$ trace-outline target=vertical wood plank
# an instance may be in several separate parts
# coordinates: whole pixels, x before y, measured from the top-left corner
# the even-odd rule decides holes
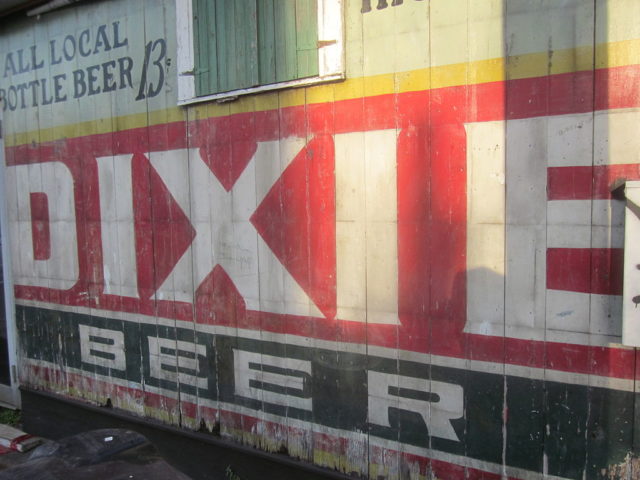
[[[296,38],[295,27],[295,0],[279,0],[274,3],[275,9],[276,66],[276,81],[284,81],[296,78],[297,72]]]
[[[209,89],[209,46],[211,42],[207,19],[216,17],[209,15],[208,7],[214,4],[203,0],[193,0],[193,17],[194,37],[193,39],[195,52],[194,59],[195,60],[194,71],[197,95],[204,95]],[[213,47],[215,52],[215,43]]]
[[[258,56],[257,33],[258,29],[257,22],[257,9],[256,0],[242,0],[234,2],[235,8],[234,34],[237,49],[235,53],[237,82],[235,88],[246,88],[258,85],[259,81],[258,72]]]
[[[235,37],[233,34],[234,17],[233,13],[234,7],[234,2],[228,2],[224,0],[215,0],[215,27],[217,43],[216,42],[217,49],[218,87],[218,91],[227,91],[231,89],[235,81],[235,70],[233,62],[235,47]]]
[[[259,82],[262,84],[276,83],[276,60],[275,13],[274,0],[258,0],[257,5],[258,20],[257,22],[258,36]]]
[[[301,78],[318,75],[318,49],[317,44],[318,38],[317,23],[317,0],[295,0],[296,38],[297,73],[296,78]]]
[[[219,88],[219,61],[218,57],[219,43],[219,33],[216,29],[216,24],[215,20],[217,12],[217,3],[212,1],[198,0],[201,2],[206,1],[206,7],[202,9],[206,18],[203,22],[206,28],[202,30],[207,33],[204,39],[198,38],[199,45],[206,44],[205,50],[206,54],[207,68],[206,82],[203,82],[203,87],[206,87],[206,93],[210,93],[217,92]]]

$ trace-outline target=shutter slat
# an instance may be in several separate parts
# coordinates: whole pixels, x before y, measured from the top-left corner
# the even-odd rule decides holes
[[[285,81],[297,78],[297,64],[296,41],[295,18],[295,0],[277,0],[275,3],[275,16],[276,20],[275,24],[276,34],[276,81]]]
[[[246,88],[258,85],[258,66],[257,33],[257,11],[256,0],[234,0],[235,10],[234,14],[235,36],[235,43],[236,47],[235,56],[236,82],[235,88]]]
[[[209,56],[210,47],[213,47],[215,52],[215,39],[209,33],[208,18],[216,18],[208,14],[208,4],[207,0],[193,0],[193,6],[194,50],[194,70],[196,94],[201,95],[205,94],[210,91],[209,80],[210,65]]]
[[[218,91],[219,87],[218,77],[217,34],[215,29],[216,7],[215,3],[208,0],[205,0],[206,6],[206,21],[208,36],[208,53],[207,57],[208,65],[206,80],[203,84],[203,88],[207,88],[207,93]]]
[[[218,34],[218,68],[219,90],[222,92],[232,90],[236,84],[236,70],[235,66],[236,50],[234,28],[235,17],[234,12],[235,1],[221,0],[216,0],[216,27]]]
[[[297,78],[303,78],[318,75],[318,56],[317,41],[318,37],[317,30],[317,0],[296,0],[295,10],[296,14],[297,75]]]
[[[258,39],[259,61],[259,78],[260,84],[270,84],[276,82],[276,57],[275,53],[276,49],[275,32],[275,15],[274,0],[258,0]]]

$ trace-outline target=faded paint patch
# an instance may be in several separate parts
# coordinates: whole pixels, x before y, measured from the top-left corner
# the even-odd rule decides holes
[[[612,480],[636,480],[640,479],[640,458],[629,453],[628,453],[624,461],[618,464],[610,465],[607,469],[603,469],[601,472],[603,479]]]

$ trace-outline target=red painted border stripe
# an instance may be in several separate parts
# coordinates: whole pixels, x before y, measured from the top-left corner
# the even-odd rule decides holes
[[[640,180],[640,164],[620,164],[616,165],[603,165],[594,167],[594,176],[593,199],[607,199],[612,198],[612,191],[618,188],[627,180]]]
[[[582,248],[549,248],[547,252],[547,288],[557,290],[608,295],[621,295],[623,281],[623,249],[596,248],[592,249]]]
[[[548,168],[547,182],[548,200],[578,200],[601,199],[611,199],[613,190],[619,187],[625,180],[640,180],[640,164],[620,164],[618,165],[580,166],[560,167],[552,167]]]
[[[589,166],[582,166],[580,167],[550,167],[547,171],[547,192],[548,200],[570,200],[591,199],[593,188],[593,167]]]
[[[630,108],[640,105],[640,77],[638,73],[638,64],[618,67],[569,73],[508,81],[505,115],[506,119],[528,118],[540,116],[569,114],[611,109]]]

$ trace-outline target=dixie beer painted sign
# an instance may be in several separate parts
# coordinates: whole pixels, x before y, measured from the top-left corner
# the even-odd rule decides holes
[[[68,29],[6,47],[0,60],[5,113],[17,132],[62,127],[54,141],[14,141],[6,151],[6,190],[24,385],[86,398],[111,400],[115,406],[196,428],[200,421],[226,436],[348,472],[405,478],[409,473],[440,478],[596,478],[632,450],[636,352],[620,347],[622,203],[610,191],[622,179],[639,179],[636,136],[610,134],[631,131],[638,122],[638,67],[632,66],[543,77],[335,99],[331,97],[266,108],[194,108],[176,115],[170,72],[173,41],[159,22],[145,21],[131,1],[132,12],[118,22],[112,13],[89,29]],[[415,3],[362,1],[355,5],[365,18],[402,9]],[[86,131],[83,121],[111,120],[110,126]]]
[[[528,478],[543,471],[561,478],[578,478],[584,469],[566,461],[567,450],[549,447],[559,442],[598,471],[612,456],[624,458],[631,429],[623,414],[604,425],[587,413],[593,408],[627,410],[633,403],[633,351],[588,345],[599,337],[586,331],[587,342],[541,344],[535,327],[507,318],[513,329],[504,337],[491,331],[491,315],[478,320],[484,300],[469,293],[500,280],[500,271],[471,266],[479,237],[467,199],[477,195],[478,158],[488,159],[490,178],[501,184],[523,157],[506,155],[491,164],[491,152],[499,152],[505,137],[495,134],[506,127],[519,130],[522,138],[537,135],[536,111],[530,105],[506,116],[502,84],[472,87],[482,100],[475,116],[459,107],[462,89],[410,93],[239,114],[66,139],[59,142],[11,147],[7,153],[7,187],[20,329],[25,333],[22,349],[31,362],[26,375],[56,383],[55,364],[63,362],[69,387],[91,380],[93,390],[132,395],[171,413],[173,401],[190,417],[208,419],[230,432],[244,428],[243,415],[275,425],[287,418],[291,425],[334,438],[322,448],[339,456],[337,439],[356,444],[364,431],[383,459],[400,444],[422,470],[437,460],[448,476],[459,466],[499,474],[505,461],[511,478]],[[584,432],[611,432],[617,428],[622,437],[605,456],[595,439],[585,443]],[[557,117],[560,128],[580,132],[583,112]],[[606,114],[607,122],[636,121],[621,99],[621,107]],[[552,184],[560,166],[542,164],[542,182]],[[541,288],[557,290],[563,275],[548,278]],[[605,164],[602,175],[623,167]],[[540,202],[564,201],[559,193]],[[616,298],[615,286],[600,293]],[[480,306],[468,315],[469,301]],[[557,248],[549,244],[546,259]]]

